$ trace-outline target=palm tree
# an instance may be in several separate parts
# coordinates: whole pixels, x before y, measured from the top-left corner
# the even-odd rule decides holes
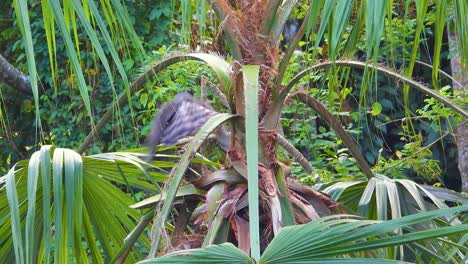
[[[356,257],[355,252],[367,252],[362,256],[404,259],[404,250],[395,251],[393,246],[414,242],[413,250],[423,249],[427,258],[441,259],[432,248],[444,248],[444,240],[425,245],[425,239],[466,232],[467,226],[456,220],[452,224],[432,231],[417,231],[408,227],[412,224],[419,224],[428,218],[451,215],[467,209],[463,207],[402,217],[402,203],[397,193],[405,190],[415,204],[407,206],[413,211],[426,210],[427,204],[421,194],[426,194],[437,207],[447,207],[430,192],[409,181],[393,181],[383,176],[376,176],[359,152],[352,139],[341,126],[339,122],[321,102],[305,92],[292,92],[298,81],[311,72],[327,68],[328,88],[335,89],[339,81],[340,67],[363,69],[365,77],[374,72],[394,77],[405,83],[404,89],[415,88],[439,100],[466,119],[468,113],[437,92],[410,79],[429,1],[415,1],[416,17],[415,43],[404,75],[377,64],[384,22],[393,16],[393,2],[353,1],[312,1],[308,7],[303,21],[295,37],[284,53],[279,46],[282,31],[297,1],[266,1],[262,2],[213,0],[209,2],[223,31],[231,63],[216,55],[200,53],[175,55],[155,63],[132,84],[128,84],[125,71],[119,69],[120,76],[128,85],[118,104],[124,104],[127,97],[151,74],[181,61],[196,60],[206,63],[213,71],[231,112],[214,115],[196,134],[170,174],[171,181],[168,190],[132,206],[138,208],[151,206],[157,209],[151,233],[150,257],[155,257],[157,253],[201,244],[206,249],[176,252],[166,257],[147,261],[157,263],[176,262],[185,256],[185,263],[214,256],[212,261],[279,263],[330,259],[337,262],[336,257]],[[142,177],[155,182],[156,173],[147,173],[145,169],[156,165],[137,160],[134,155],[106,154],[82,158],[65,150],[55,150],[53,156],[47,147],[31,158],[28,169],[17,172],[14,168],[3,178],[2,194],[8,197],[9,208],[4,202],[2,215],[11,228],[3,229],[5,236],[11,232],[12,241],[4,240],[12,247],[5,247],[2,256],[15,257],[18,262],[30,262],[38,256],[48,259],[50,237],[46,236],[44,243],[38,243],[41,233],[50,234],[50,222],[54,223],[54,238],[61,247],[53,252],[55,260],[60,262],[65,257],[76,256],[77,260],[86,260],[86,253],[80,245],[81,226],[94,260],[102,260],[95,239],[100,241],[109,259],[123,261],[136,240],[150,222],[153,211],[147,212],[133,230],[132,224],[139,216],[135,211],[127,212],[128,199],[124,202],[123,196],[113,207],[111,203],[97,205],[89,188],[100,186],[122,195],[99,176],[107,175],[108,180],[134,188],[154,190]],[[387,218],[387,196],[381,192],[389,193],[393,221],[381,222],[366,221],[350,216],[326,216],[343,212],[343,208],[326,195],[301,185],[292,176],[290,168],[278,159],[278,127],[284,102],[288,98],[297,99],[314,109],[336,132],[353,155],[369,181],[330,186],[326,191],[338,200],[345,191],[360,184],[361,192],[350,197],[348,205],[369,208],[374,192],[378,197],[373,208],[381,221]],[[180,186],[191,160],[208,135],[228,121],[231,132],[231,143],[224,168],[203,174],[197,181]],[[289,81],[284,77],[291,58],[303,36],[314,37],[314,47],[318,48],[326,33],[328,61],[311,60],[307,68]],[[92,121],[91,109],[79,60],[62,16],[60,2],[52,1],[45,6],[54,17],[66,44],[78,81],[82,98]],[[104,36],[107,30],[94,3],[85,8],[77,1],[71,1],[105,68],[108,62],[85,14],[90,11]],[[34,57],[25,2],[15,1],[20,21],[23,26],[33,93],[38,101]],[[46,210],[53,201],[47,200],[51,181],[44,180],[43,195],[36,196],[38,174],[44,179],[50,170],[50,162],[53,168],[54,222]],[[356,41],[365,28],[367,62],[344,60],[356,53]],[[193,216],[206,226],[206,237],[189,239],[195,234],[185,227]],[[83,152],[112,114],[111,110],[92,127],[92,131],[78,151]],[[191,23],[191,1],[183,1],[181,5],[184,15],[182,36],[186,36]],[[121,234],[108,243],[104,242],[113,229],[132,231],[124,244],[116,250]],[[160,248],[162,235],[165,231],[172,208],[180,215],[172,221],[175,229]],[[118,1],[112,1],[119,21],[132,34],[124,10]],[[447,260],[458,261],[463,249],[456,236],[453,243],[462,251],[447,252]],[[112,218],[103,207],[110,207],[115,214],[120,210],[117,221],[107,227],[104,219]],[[89,173],[91,166],[84,162],[99,159],[99,172]],[[349,38],[343,38],[348,21],[355,21]],[[23,251],[21,227],[25,225],[27,245]],[[42,199],[45,205],[37,207],[32,203],[25,207],[27,201]],[[110,48],[114,64],[121,65],[118,55]],[[206,6],[197,2],[198,13],[204,13]],[[45,226],[34,233],[37,219]],[[27,184],[15,185],[15,176],[25,183],[27,170]],[[65,171],[65,187],[61,187],[61,173]],[[230,244],[210,245],[236,241],[239,249]],[[105,37],[106,45],[112,47],[111,39]],[[456,23],[468,23],[458,16]],[[436,32],[436,39],[442,39],[442,32]],[[63,188],[65,192],[63,207],[61,194]],[[173,208],[174,201],[184,203]],[[293,225],[311,222],[299,228]],[[440,9],[449,8],[444,5],[435,5]],[[432,222],[441,225],[449,225],[445,222]],[[135,169],[122,169],[124,165]],[[318,238],[314,244],[310,237]],[[103,167],[110,163],[114,168]],[[326,250],[321,245],[330,245]]]

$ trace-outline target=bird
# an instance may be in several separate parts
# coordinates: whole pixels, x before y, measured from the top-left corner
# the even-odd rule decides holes
[[[209,118],[217,113],[212,107],[193,97],[192,93],[186,92],[181,92],[175,96],[173,100],[162,106],[154,119],[151,131],[146,140],[146,145],[148,146],[150,159],[154,155],[156,146],[160,144],[167,145],[175,145],[180,138],[194,135],[198,131],[200,127],[206,123]],[[216,136],[218,144],[224,151],[227,151],[229,144],[229,133],[223,126],[216,131]]]

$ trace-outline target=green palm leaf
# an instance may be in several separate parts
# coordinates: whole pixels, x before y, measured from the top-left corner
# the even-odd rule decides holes
[[[224,122],[235,116],[227,114],[216,114],[209,119],[200,129],[187,147],[178,164],[171,173],[172,180],[167,191],[166,199],[161,210],[157,215],[157,219],[152,230],[152,247],[149,256],[154,257],[158,249],[161,234],[164,228],[166,219],[168,215],[180,184],[183,178],[185,172],[192,158],[200,146],[206,139],[211,132]]]
[[[246,120],[246,145],[247,163],[248,185],[249,215],[249,222],[250,240],[251,254],[254,259],[258,260],[260,256],[259,205],[259,187],[258,183],[259,179],[258,168],[259,153],[258,134],[258,101],[259,79],[259,65],[244,65],[242,69],[244,84],[244,93]]]
[[[359,219],[351,216],[331,216],[300,226],[285,227],[279,235],[275,237],[263,254],[260,263],[297,263],[319,259],[342,256],[356,252],[372,250],[409,243],[442,236],[458,234],[468,231],[468,225],[464,224],[430,230],[409,233],[404,235],[395,236],[393,230],[428,221],[435,218],[461,212],[468,210],[468,206],[459,207],[421,213],[383,222]]]
[[[50,262],[51,253],[56,263],[68,262],[73,258],[81,263],[88,259],[85,248],[90,248],[92,262],[99,263],[105,262],[105,256],[111,257],[117,253],[129,230],[134,228],[140,216],[139,212],[128,207],[136,201],[110,182],[126,183],[121,177],[110,176],[124,174],[130,187],[139,189],[142,185],[155,193],[157,186],[147,184],[149,176],[156,181],[164,181],[168,177],[158,177],[145,171],[146,165],[129,162],[137,155],[125,153],[109,155],[104,160],[105,155],[101,154],[96,157],[82,157],[72,150],[43,146],[41,150],[34,153],[29,161],[23,161],[16,164],[7,175],[0,177],[0,239],[2,260],[10,261],[14,259],[18,263],[30,263],[39,260]],[[141,257],[134,248],[129,259],[134,262]],[[145,237],[140,237],[139,241],[143,247],[149,248],[149,240]]]
[[[229,243],[225,243],[220,245],[211,245],[206,248],[202,249],[193,249],[174,252],[167,255],[159,258],[151,259],[139,262],[140,264],[163,263],[182,263],[193,264],[216,263],[230,263],[235,264],[240,263],[251,264],[256,263],[241,250]]]

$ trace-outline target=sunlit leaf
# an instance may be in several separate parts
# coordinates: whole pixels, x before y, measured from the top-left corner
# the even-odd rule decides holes
[[[194,249],[179,251],[174,252],[158,258],[146,260],[138,262],[142,264],[161,263],[180,263],[195,264],[214,263],[218,264],[223,263],[230,263],[235,264],[240,263],[251,264],[255,263],[251,258],[242,251],[233,245],[229,243],[225,243],[225,244],[208,246],[207,248],[201,249]]]
[[[376,116],[380,114],[382,110],[382,105],[380,103],[376,102],[374,102],[373,106],[372,104],[372,109],[371,114],[374,116]]]

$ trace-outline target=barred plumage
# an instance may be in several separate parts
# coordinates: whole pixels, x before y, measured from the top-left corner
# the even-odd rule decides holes
[[[170,125],[166,129],[163,134],[161,142],[166,145],[173,145],[181,138],[192,135],[214,114],[216,113],[214,110],[210,109],[205,106],[194,101],[187,101],[181,103],[176,111],[176,113]]]
[[[210,117],[216,113],[211,107],[195,100],[192,95],[186,92],[178,94],[172,101],[162,106],[155,118],[151,132],[147,139],[147,144],[149,148],[150,155],[154,154],[155,146],[161,143],[165,145],[174,145],[181,138],[195,134],[203,124],[205,124]],[[225,128],[219,128],[217,133],[218,143],[226,151],[228,147],[229,135]]]

